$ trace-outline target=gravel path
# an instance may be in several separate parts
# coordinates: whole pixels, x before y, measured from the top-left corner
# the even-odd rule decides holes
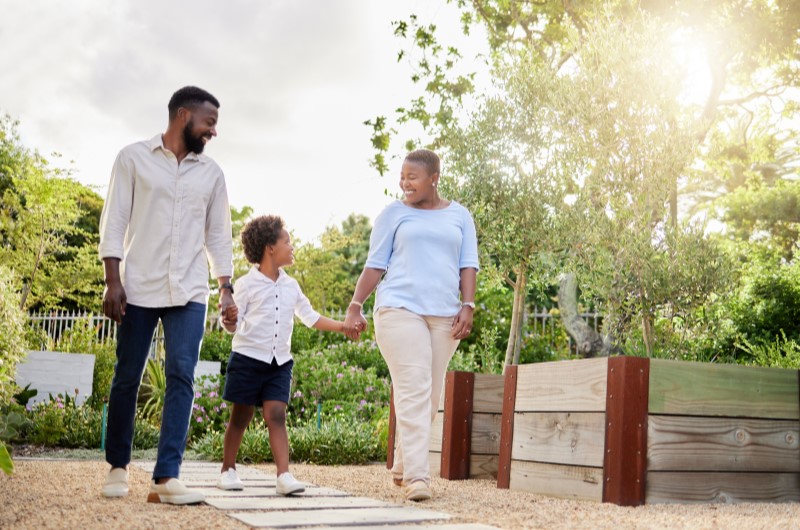
[[[434,500],[419,504],[404,501],[399,488],[390,484],[388,473],[382,465],[360,466],[313,466],[296,464],[291,470],[299,480],[346,491],[353,494],[450,513],[455,518],[448,523],[482,523],[510,529],[680,529],[800,529],[800,504],[678,505],[655,505],[624,509],[613,505],[554,499],[520,492],[497,489],[492,481],[446,481],[438,478],[433,480]],[[16,473],[11,478],[0,473],[0,529],[75,529],[86,530],[116,528],[238,529],[247,527],[208,505],[179,507],[145,503],[149,474],[134,467],[131,472],[131,493],[127,498],[110,500],[98,495],[107,469],[106,463],[93,461],[16,460]],[[275,473],[272,465],[258,465],[264,472]]]

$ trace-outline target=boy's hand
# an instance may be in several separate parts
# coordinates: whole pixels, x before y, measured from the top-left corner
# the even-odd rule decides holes
[[[226,328],[226,330],[228,326],[235,326],[238,320],[238,307],[234,304],[226,307],[223,312],[223,317],[222,321]]]

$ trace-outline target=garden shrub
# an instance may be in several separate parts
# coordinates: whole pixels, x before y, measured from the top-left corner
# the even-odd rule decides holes
[[[0,265],[0,403],[10,402],[13,394],[16,390],[15,377],[17,364],[25,356],[26,344],[25,340],[27,316],[19,307],[20,299],[13,287],[13,280],[15,276],[10,269],[5,266]]]
[[[288,428],[292,461],[323,465],[363,464],[386,459],[386,439],[384,429],[388,433],[388,415],[378,423],[366,423],[343,418],[323,422],[319,429],[314,421]],[[246,463],[258,463],[272,461],[273,457],[270,449],[268,431],[261,422],[254,422],[245,432],[236,461]],[[209,431],[197,439],[192,445],[192,449],[206,458],[218,461],[222,459],[224,433],[216,431]]]
[[[311,464],[326,465],[345,465],[364,464],[386,459],[385,445],[381,445],[381,439],[373,424],[361,422],[345,418],[340,418],[330,421],[325,421],[318,429],[316,423],[310,422],[296,427],[290,432],[291,452],[293,460]]]
[[[289,415],[293,424],[300,424],[316,416],[317,403],[321,402],[326,415],[344,408],[343,404],[352,405],[351,411],[357,412],[362,420],[370,420],[372,413],[388,405],[390,394],[390,387],[388,379],[379,377],[373,367],[365,369],[345,361],[338,361],[337,354],[341,348],[332,346],[325,350],[312,353],[306,352],[295,356],[294,376],[294,389],[289,405]],[[327,404],[328,400],[335,404]]]
[[[201,346],[199,360],[220,362],[220,370],[224,375],[227,365],[231,352],[231,347],[233,335],[220,329],[208,330],[204,335]]]
[[[223,400],[221,395],[222,391],[223,378],[220,374],[216,376],[203,376],[195,385],[196,389],[190,422],[189,439],[194,440],[201,439],[207,432],[224,432],[230,416],[230,408],[228,403]]]

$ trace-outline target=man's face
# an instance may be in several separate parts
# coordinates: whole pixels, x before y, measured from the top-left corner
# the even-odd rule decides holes
[[[218,117],[218,110],[214,105],[209,102],[204,102],[203,104],[192,109],[186,109],[189,113],[189,118],[183,130],[183,136],[187,149],[191,152],[198,154],[202,153],[206,144],[213,137],[217,135],[216,128]]]

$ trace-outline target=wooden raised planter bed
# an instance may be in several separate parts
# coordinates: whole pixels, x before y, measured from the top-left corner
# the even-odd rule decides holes
[[[773,502],[800,501],[800,394],[797,370],[694,363],[630,357],[616,357],[512,366],[506,371],[498,486],[555,496],[632,505],[672,502]]]

